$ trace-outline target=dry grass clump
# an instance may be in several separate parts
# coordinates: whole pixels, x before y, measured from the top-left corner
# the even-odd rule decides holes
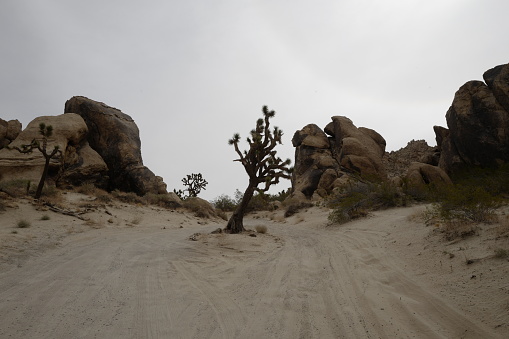
[[[28,221],[24,219],[22,219],[17,222],[17,227],[20,228],[29,228],[31,225],[32,224]]]
[[[504,259],[508,257],[509,257],[509,251],[506,249],[498,248],[494,250],[495,254],[495,258]]]
[[[16,198],[23,197],[29,194],[32,186],[30,181],[28,180],[17,179],[15,180],[7,181],[0,183],[0,191],[5,193],[10,196]]]
[[[268,230],[267,226],[263,225],[257,225],[256,224],[255,229],[257,233],[266,234]]]
[[[116,190],[115,190],[111,192],[111,195],[116,199],[123,202],[131,204],[135,204],[144,205],[145,203],[144,199],[133,192],[123,192]]]
[[[46,214],[45,214],[41,217],[40,221],[41,220],[45,221],[50,220],[50,216]]]
[[[187,199],[183,203],[183,207],[190,210],[195,213],[196,216],[200,218],[209,218],[217,216],[216,212],[213,206],[207,201],[197,197],[192,197]]]
[[[141,223],[142,219],[140,216],[135,216],[131,221],[132,224],[135,225],[139,225]]]
[[[148,193],[143,197],[145,200],[147,204],[159,206],[164,208],[173,209],[177,208],[182,206],[180,199],[173,193],[160,194]]]
[[[79,193],[89,195],[95,195],[96,191],[96,188],[94,184],[90,183],[86,183],[82,185],[78,187],[77,187],[76,191]]]
[[[294,202],[290,202],[287,206],[284,215],[286,218],[291,216],[303,209],[312,207],[313,203],[306,201],[298,201]]]

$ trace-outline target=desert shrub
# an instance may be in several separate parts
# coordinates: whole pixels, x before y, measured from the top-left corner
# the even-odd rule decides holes
[[[257,192],[259,193],[255,193],[249,202],[246,212],[259,211],[271,210],[272,208],[271,200],[269,195],[262,192]]]
[[[50,218],[49,215],[46,214],[42,216],[40,220],[46,221],[51,219]]]
[[[169,195],[171,194],[159,194],[149,193],[144,196],[145,201],[146,200],[147,204],[154,205],[166,208],[172,209],[177,208],[181,206],[181,204],[176,201]]]
[[[200,198],[196,197],[191,197],[187,199],[183,202],[184,208],[188,209],[195,213],[196,216],[200,218],[208,218],[216,216],[216,213],[212,205],[208,202]]]
[[[132,192],[123,192],[116,190],[115,190],[111,192],[111,195],[116,199],[123,202],[131,204],[139,204],[143,205],[144,201],[142,197],[138,196],[136,193]]]
[[[448,221],[451,220],[466,220],[474,222],[491,222],[494,218],[496,209],[500,207],[503,201],[497,196],[490,193],[483,187],[472,185],[462,185],[457,184],[450,186],[441,188],[436,197],[437,202],[433,204],[433,208],[437,217],[442,220]]]
[[[327,206],[333,209],[329,216],[329,220],[333,223],[337,223],[342,224],[354,219],[367,216],[369,211],[383,209],[400,206],[406,206],[408,202],[408,197],[404,194],[395,186],[389,182],[372,183],[358,182],[353,182],[345,186],[336,194],[329,197],[326,202]]]
[[[211,201],[215,208],[224,211],[233,211],[237,206],[237,202],[229,196],[225,194],[222,194]]]
[[[495,254],[495,257],[498,258],[503,259],[509,257],[509,251],[505,249],[499,248],[498,248],[494,250]]]
[[[98,201],[104,203],[109,203],[113,200],[112,199],[111,195],[107,192],[100,189],[96,189],[95,194],[94,194],[97,200]]]
[[[255,229],[257,233],[259,233],[263,234],[267,233],[268,229],[267,226],[263,225],[259,225],[255,226]]]
[[[24,219],[17,221],[17,227],[20,228],[29,228],[31,225],[31,223]]]
[[[484,168],[472,166],[463,169],[452,175],[451,178],[456,185],[459,186],[482,187],[487,192],[494,196],[509,195],[509,162],[496,168]]]
[[[0,183],[0,191],[4,192],[10,196],[13,197],[22,197],[29,194],[31,187],[31,182],[28,180],[17,179],[15,180],[5,181]]]
[[[216,215],[222,219],[226,221],[228,220],[226,212],[222,210],[218,209],[216,209]]]
[[[291,194],[291,188],[288,188],[286,191],[284,190],[281,191],[276,194],[270,194],[269,196],[271,201],[278,201],[282,202],[286,200]]]
[[[289,202],[285,210],[285,214],[284,215],[285,217],[289,217],[295,214],[299,211],[303,209],[308,208],[313,206],[313,203],[312,203],[308,201],[297,201],[295,202]]]
[[[86,183],[82,185],[78,187],[77,187],[76,191],[79,193],[89,195],[95,195],[96,191],[96,188],[94,184],[90,183]]]
[[[135,216],[131,221],[131,223],[135,225],[139,225],[142,220],[143,219],[139,216]]]
[[[56,197],[60,195],[60,191],[54,186],[45,185],[43,189],[42,190],[42,196],[49,197]]]

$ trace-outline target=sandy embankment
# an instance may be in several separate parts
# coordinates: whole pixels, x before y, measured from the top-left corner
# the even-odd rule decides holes
[[[326,223],[327,211],[315,207],[285,220],[258,214],[247,218],[246,225],[267,225],[269,233],[251,237],[247,235],[205,235],[192,242],[188,237],[196,232],[206,233],[225,224],[219,220],[204,222],[190,214],[149,207],[136,207],[119,204],[88,213],[89,222],[47,211],[37,211],[29,204],[19,203],[19,208],[1,212],[0,251],[4,262],[0,267],[0,337],[49,338],[401,338],[503,338],[509,335],[509,262],[491,257],[495,248],[509,248],[508,237],[497,237],[497,230],[483,229],[479,236],[456,243],[446,243],[428,227],[409,218],[424,207],[416,207],[376,212],[373,217],[340,226],[328,227]],[[15,229],[15,221],[22,217],[32,220],[32,227],[25,229]],[[43,214],[49,214],[50,220],[39,220]],[[468,266],[465,259],[478,259]]]

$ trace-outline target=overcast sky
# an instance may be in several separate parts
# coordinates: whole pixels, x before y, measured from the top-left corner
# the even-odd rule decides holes
[[[497,65],[508,63],[509,0],[315,0],[197,0],[187,1],[165,0],[140,1],[122,0],[3,0],[0,4],[0,117],[6,120],[19,119],[24,127],[37,116],[62,114],[66,100],[76,95],[82,95],[120,109],[134,119],[140,129],[144,162],[152,171],[164,178],[169,190],[184,188],[180,180],[189,173],[201,173],[210,184],[200,196],[210,200],[224,193],[232,196],[236,188],[244,190],[247,185],[247,176],[227,141],[236,131],[245,139],[261,114],[262,105],[277,111],[273,123],[284,131],[283,144],[279,148],[280,157],[295,159],[291,139],[295,131],[310,123],[324,128],[335,114],[347,116],[357,125],[375,129],[387,140],[387,151],[400,149],[413,139],[424,139],[431,145],[436,145],[432,125],[446,126],[445,115],[457,89],[468,80],[482,80],[483,72]],[[289,180],[274,189],[280,191],[290,186]]]

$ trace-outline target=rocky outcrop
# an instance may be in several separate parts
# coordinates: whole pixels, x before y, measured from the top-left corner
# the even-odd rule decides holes
[[[437,148],[429,146],[425,140],[413,140],[408,142],[406,146],[396,151],[386,152],[385,156],[382,159],[389,178],[405,177],[412,163],[418,162],[436,166],[438,165],[439,155]]]
[[[414,162],[410,164],[405,177],[409,187],[421,187],[425,185],[434,184],[432,185],[450,184],[452,183],[449,177],[443,170],[436,166],[431,165],[417,162]]]
[[[108,166],[108,190],[118,189],[122,191],[131,191],[141,195],[148,193],[166,193],[166,186],[160,177],[155,176],[153,172],[143,165],[141,153],[141,144],[138,127],[131,117],[117,109],[96,101],[80,96],[76,96],[67,101],[65,105],[65,113],[76,113],[82,117],[89,129],[88,140],[90,145],[102,158]]]
[[[310,199],[315,193],[319,195],[324,196],[331,193],[333,189],[339,187],[354,178],[363,178],[369,180],[385,180],[387,176],[382,160],[385,150],[385,139],[374,130],[366,128],[357,128],[350,119],[342,116],[334,116],[329,124],[322,131],[316,124],[311,124],[296,132],[292,139],[292,143],[295,148],[295,165],[292,180],[292,187],[294,196],[300,195]]]
[[[64,182],[72,177],[71,172],[76,171],[76,164],[79,164],[80,182],[90,181],[94,182],[106,176],[107,170],[106,164],[95,151],[91,149],[86,140],[88,129],[83,119],[75,114],[53,116],[42,116],[35,119],[25,128],[9,146],[12,147],[30,144],[33,139],[41,140],[38,126],[42,123],[53,126],[53,135],[48,139],[47,150],[51,151],[56,145],[61,151],[50,161],[50,178]],[[3,148],[0,152],[0,180],[4,181],[20,179],[31,181],[35,183],[39,181],[44,167],[44,157],[37,149],[28,154],[23,154],[13,149]],[[62,163],[64,168],[70,171],[61,171]]]
[[[1,149],[8,145],[17,138],[21,131],[22,125],[18,120],[14,120],[6,121],[0,118],[0,149]]]
[[[459,88],[455,95],[453,102],[446,115],[448,129],[435,126],[436,138],[440,153],[439,167],[451,174],[466,166],[492,167],[509,162],[509,64],[496,67],[484,73],[484,79],[486,83],[479,81],[470,81]]]

